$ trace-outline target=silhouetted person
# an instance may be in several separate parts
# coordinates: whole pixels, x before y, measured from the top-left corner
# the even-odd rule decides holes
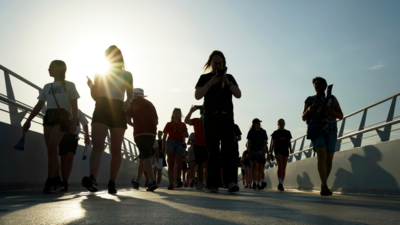
[[[196,85],[195,97],[198,101],[204,97],[204,124],[206,143],[209,155],[207,184],[211,193],[216,193],[221,183],[220,162],[221,155],[223,159],[222,167],[226,183],[230,183],[228,187],[230,192],[235,192],[239,190],[237,184],[237,152],[232,151],[233,147],[232,137],[234,136],[234,118],[232,97],[241,98],[241,92],[233,76],[222,72],[226,64],[225,55],[219,51],[213,51],[204,66],[205,71],[212,71],[202,75],[199,79]]]
[[[343,114],[338,101],[334,95],[325,97],[325,91],[327,87],[327,83],[325,79],[320,77],[317,77],[312,80],[316,95],[308,97],[305,101],[302,117],[303,121],[307,121],[308,128],[307,133],[307,138],[311,140],[314,149],[317,153],[318,163],[318,169],[321,181],[321,195],[332,195],[332,194],[327,185],[327,180],[331,172],[333,156],[334,156],[337,138],[337,119],[343,119]]]

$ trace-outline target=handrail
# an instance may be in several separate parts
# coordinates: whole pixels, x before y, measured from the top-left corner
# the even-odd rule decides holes
[[[0,64],[0,69],[4,71],[6,71],[11,75],[23,82],[31,86],[40,91],[43,89],[41,88],[40,87],[36,85],[19,75],[7,68],[1,65]]]

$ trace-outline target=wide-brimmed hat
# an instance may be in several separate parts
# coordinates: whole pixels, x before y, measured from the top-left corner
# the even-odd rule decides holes
[[[144,90],[140,88],[135,88],[134,91],[134,95],[137,96],[142,97],[146,97],[148,96],[144,95]]]
[[[252,122],[253,124],[263,122],[257,118],[255,118]]]

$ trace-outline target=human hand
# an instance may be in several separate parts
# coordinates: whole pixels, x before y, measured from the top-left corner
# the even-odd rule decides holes
[[[313,102],[313,103],[310,107],[309,105],[308,111],[311,111],[309,112],[314,113],[316,111],[315,106],[315,102]]]
[[[128,99],[123,103],[123,111],[129,110],[130,106],[130,103]]]
[[[227,76],[225,74],[222,78],[224,83],[226,84],[224,85],[230,86],[231,83],[230,82]]]
[[[85,145],[89,145],[90,143],[90,139],[89,134],[85,134],[85,142],[84,140]]]
[[[91,79],[87,76],[86,76],[88,80],[87,83],[88,87],[91,89],[94,85]]]
[[[209,82],[210,86],[211,86],[218,83],[222,81],[223,78],[222,77],[218,77],[218,74],[214,75],[216,76],[213,76]]]
[[[29,120],[28,120],[24,123],[23,128],[23,133],[26,133],[30,128],[31,124]]]

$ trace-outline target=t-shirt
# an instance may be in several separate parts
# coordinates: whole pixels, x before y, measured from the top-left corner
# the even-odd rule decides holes
[[[159,148],[159,158],[165,158],[164,154],[161,152],[162,142],[162,140],[157,140]]]
[[[191,122],[194,127],[194,145],[201,146],[206,146],[205,137],[204,128],[202,122],[199,118],[194,118],[190,120],[192,121]]]
[[[307,121],[307,124],[310,125],[321,124],[322,126],[322,132],[333,133],[337,133],[338,129],[337,128],[337,121],[335,117],[331,114],[327,113],[329,114],[322,113],[322,109],[324,101],[325,101],[325,97],[321,98],[320,99],[315,96],[310,96],[305,100],[305,104],[307,108],[313,104],[313,102],[316,110],[316,112],[311,115]],[[335,96],[331,95],[328,101],[328,105],[335,111],[335,107],[334,102]]]
[[[265,130],[261,128],[259,131],[252,129],[248,132],[247,139],[250,140],[251,140],[251,144],[250,149],[252,151],[260,151],[263,149],[265,140],[268,140],[268,138],[267,134]]]
[[[38,95],[38,100],[40,100],[46,102],[47,100],[47,109],[56,109],[58,108],[51,89],[51,85],[53,84],[53,88],[54,94],[56,97],[59,107],[64,109],[70,113],[71,114],[72,114],[71,103],[70,105],[71,100],[80,98],[80,97],[77,91],[74,83],[67,81],[65,81],[65,86],[67,91],[65,91],[61,81],[54,81],[56,82],[46,84],[43,88],[39,96]]]
[[[177,140],[183,142],[184,140],[182,136],[181,135],[186,132],[187,132],[187,128],[185,124],[186,123],[181,122],[177,123],[173,121],[167,123],[163,131],[165,133],[169,133],[167,141],[168,140]]]
[[[237,137],[242,135],[241,131],[237,124],[234,124],[234,138],[238,138]],[[239,149],[238,141],[234,141],[234,149],[238,149],[237,150]]]
[[[216,112],[222,112],[233,113],[233,107],[232,98],[233,94],[226,84],[222,90],[222,82],[212,85],[205,95],[204,98],[204,109],[206,114]],[[209,73],[201,75],[195,88],[200,88],[206,85],[216,73]],[[232,75],[226,74],[229,80],[232,85],[238,85],[236,81]]]
[[[151,102],[146,99],[142,97],[138,97],[133,99],[131,103],[130,109],[126,113],[126,115],[133,118],[134,137],[143,135],[147,135],[156,136],[157,130],[157,124],[158,118],[156,110],[154,106]]]
[[[275,140],[275,150],[280,151],[278,150],[286,151],[288,150],[290,142],[290,140],[292,137],[290,131],[286,130],[276,130],[272,135],[272,139]]]
[[[80,123],[83,126],[87,125],[89,123],[85,116],[81,111],[82,110],[78,110],[78,117],[76,126],[76,130],[74,134],[75,135],[79,135],[79,134],[81,130]]]
[[[120,74],[115,74],[111,72],[110,72],[106,74],[96,74],[95,77],[95,82],[94,84],[97,89],[98,87],[99,93],[99,97],[105,97],[109,99],[124,101],[124,96],[126,88],[126,83],[132,83],[132,76],[130,73],[126,73],[126,71],[121,71]]]

